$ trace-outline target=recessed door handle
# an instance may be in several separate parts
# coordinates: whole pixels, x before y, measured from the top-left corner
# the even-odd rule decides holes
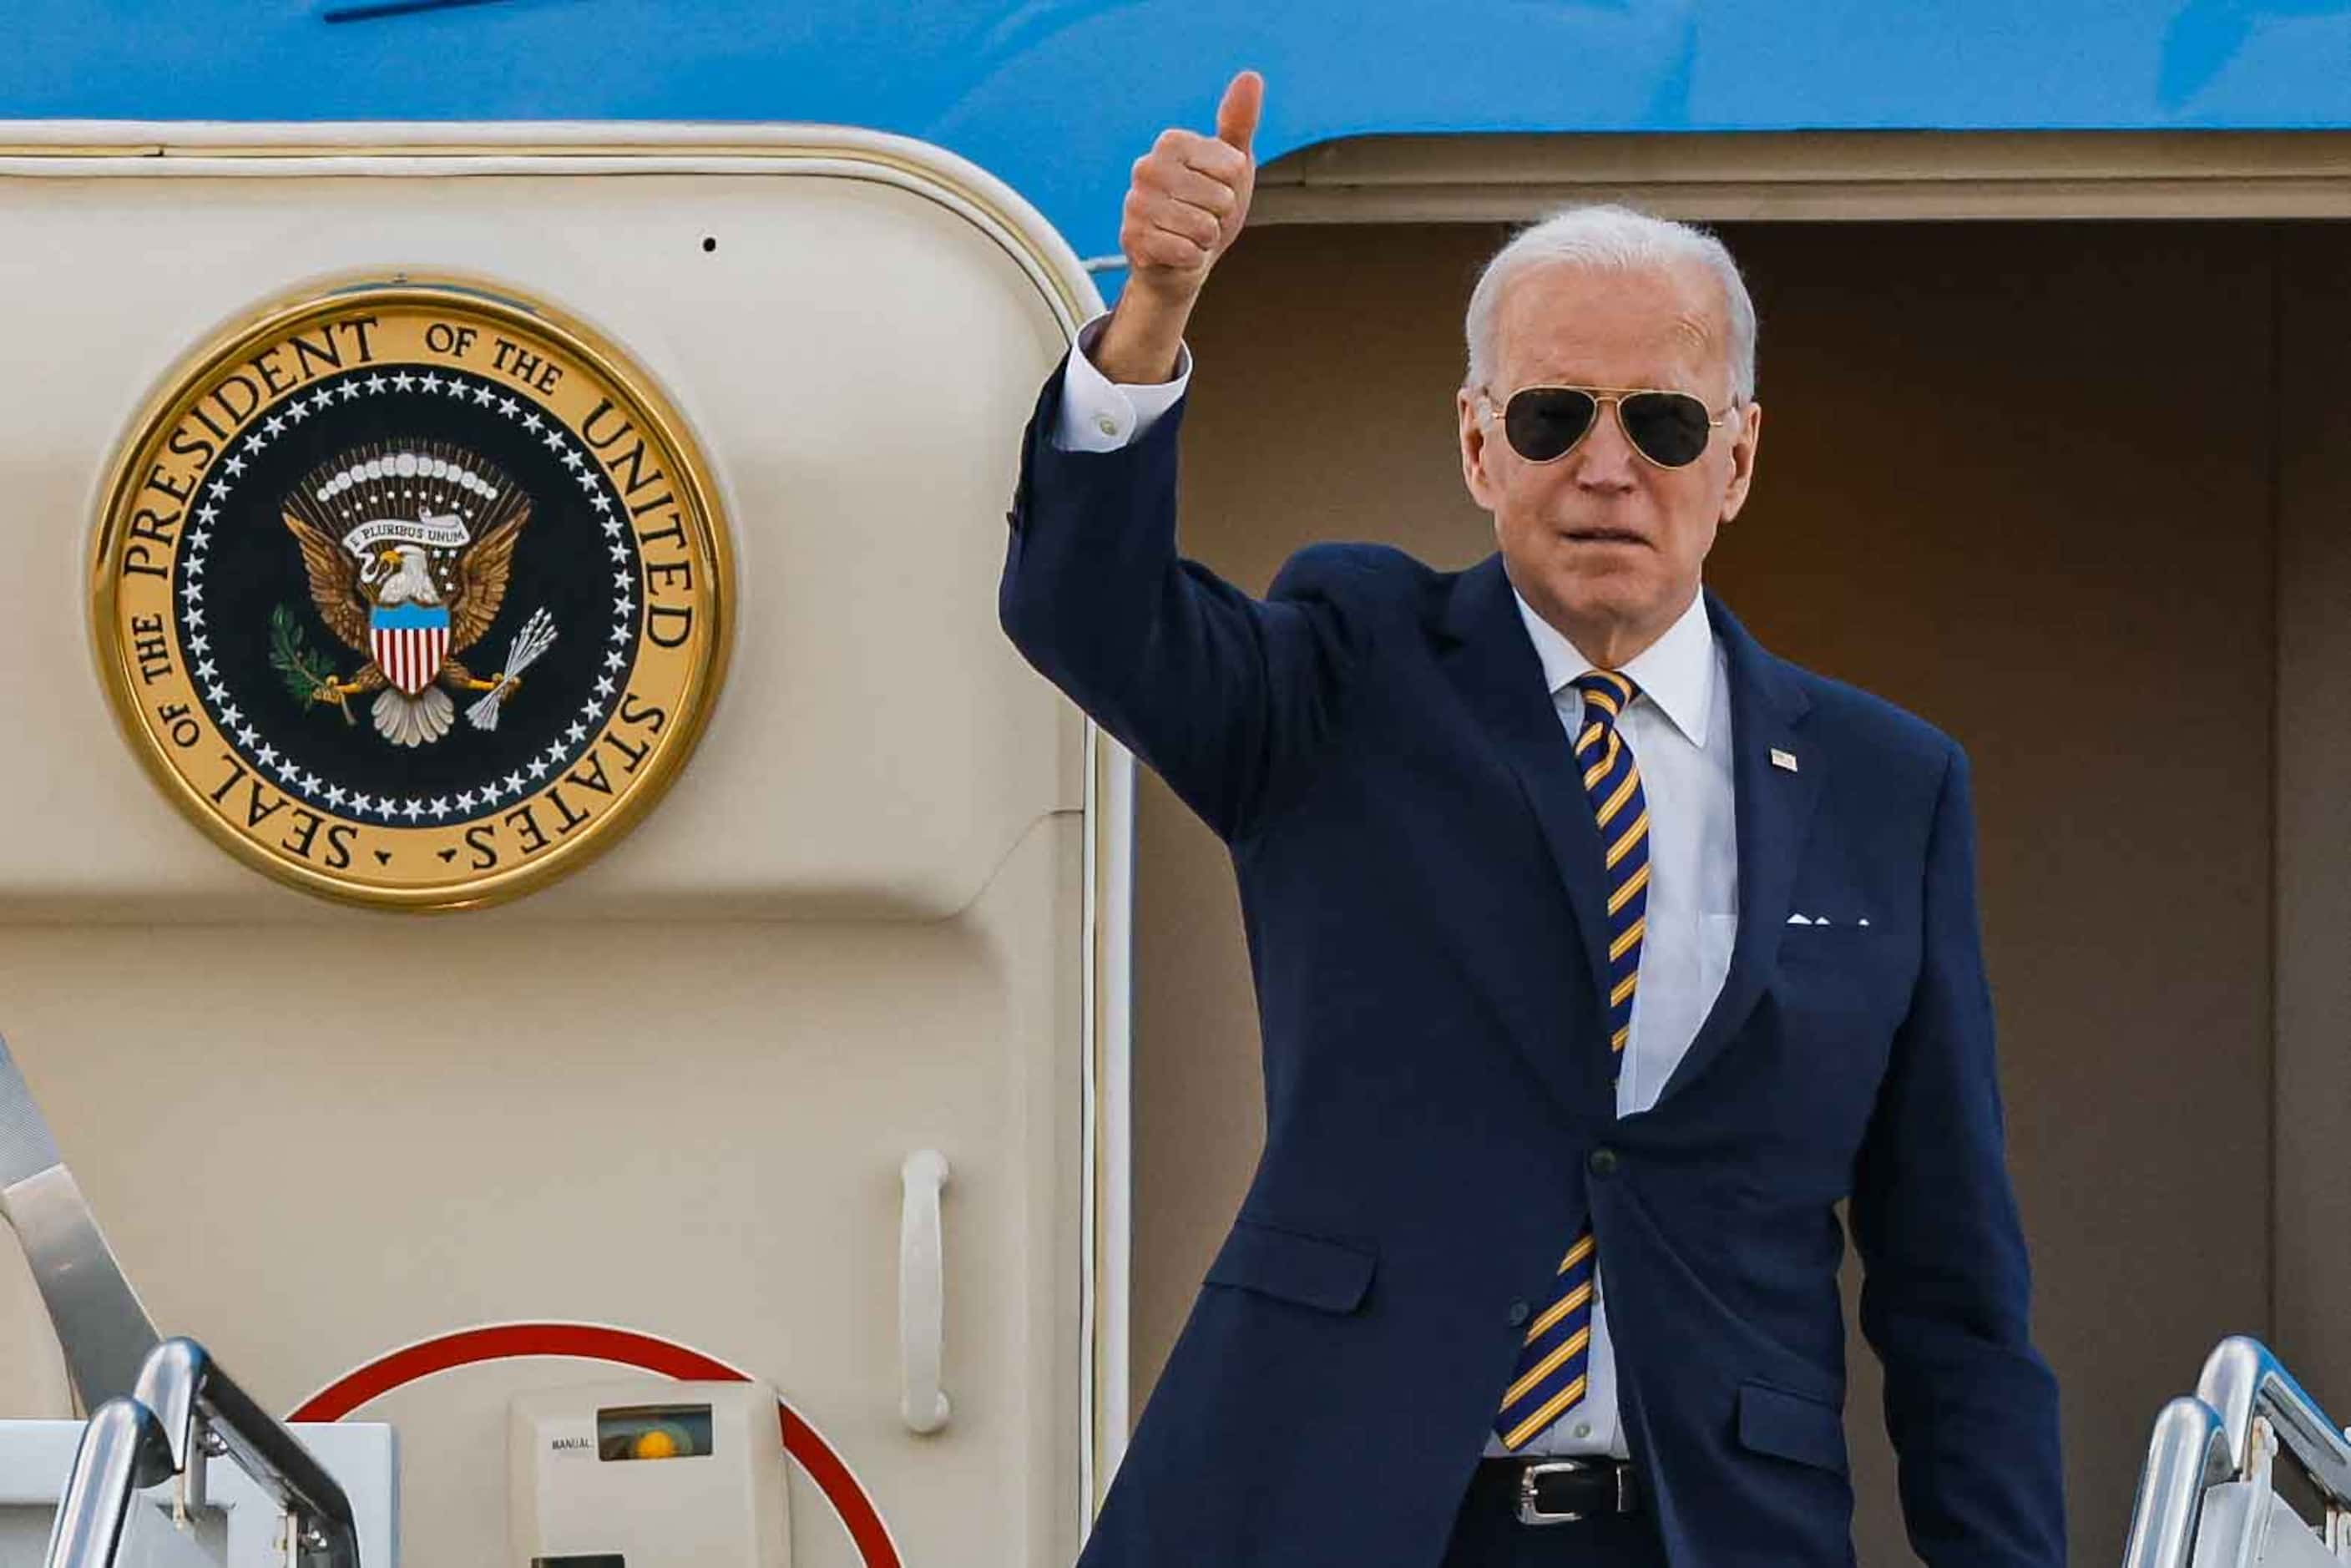
[[[921,1150],[908,1155],[902,1166],[899,1328],[903,1382],[902,1416],[909,1429],[919,1434],[935,1433],[946,1425],[952,1407],[941,1385],[944,1321],[944,1273],[940,1194],[948,1178],[948,1163],[937,1150]]]

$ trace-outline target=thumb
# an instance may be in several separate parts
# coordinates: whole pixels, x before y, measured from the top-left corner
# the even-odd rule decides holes
[[[1259,124],[1263,99],[1263,78],[1255,70],[1243,70],[1233,78],[1222,98],[1217,115],[1217,138],[1247,154]]]

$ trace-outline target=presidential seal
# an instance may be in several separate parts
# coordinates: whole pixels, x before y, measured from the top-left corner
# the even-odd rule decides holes
[[[125,438],[99,521],[94,563],[95,634],[106,685],[133,745],[176,803],[233,853],[298,887],[362,904],[411,908],[464,908],[526,893],[609,844],[649,807],[692,749],[723,672],[728,559],[711,482],[684,425],[644,375],[583,328],[505,290],[457,280],[392,279],[284,302],[190,357]]]

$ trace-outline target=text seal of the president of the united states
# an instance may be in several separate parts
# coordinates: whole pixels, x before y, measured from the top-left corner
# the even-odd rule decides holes
[[[692,749],[724,670],[728,558],[713,486],[685,426],[645,375],[590,330],[501,287],[403,278],[340,287],[276,305],[199,350],[170,376],[122,444],[99,518],[92,598],[104,680],[131,739],[178,806],[239,857],[299,887],[360,903],[414,908],[465,907],[525,893],[605,846],[649,807]]]

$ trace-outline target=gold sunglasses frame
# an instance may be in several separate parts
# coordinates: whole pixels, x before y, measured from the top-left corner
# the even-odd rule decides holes
[[[1504,424],[1504,442],[1520,460],[1539,466],[1562,460],[1574,452],[1599,424],[1602,405],[1609,406],[1628,447],[1643,461],[1667,473],[1692,465],[1705,455],[1706,445],[1686,464],[1669,465],[1659,462],[1642,447],[1625,424],[1621,405],[1625,398],[1648,392],[1687,398],[1706,409],[1703,401],[1679,389],[1654,388],[1614,388],[1561,383],[1531,383],[1513,390],[1498,406],[1493,401],[1490,388],[1481,387],[1477,400],[1481,425],[1499,420],[1510,401],[1525,392],[1555,390],[1576,392],[1593,398],[1596,405],[1591,421],[1569,445],[1552,458],[1528,457],[1510,443]],[[1708,409],[1708,446],[1711,443],[1711,433],[1726,424],[1728,413],[1740,405],[1736,396],[1719,413]]]

